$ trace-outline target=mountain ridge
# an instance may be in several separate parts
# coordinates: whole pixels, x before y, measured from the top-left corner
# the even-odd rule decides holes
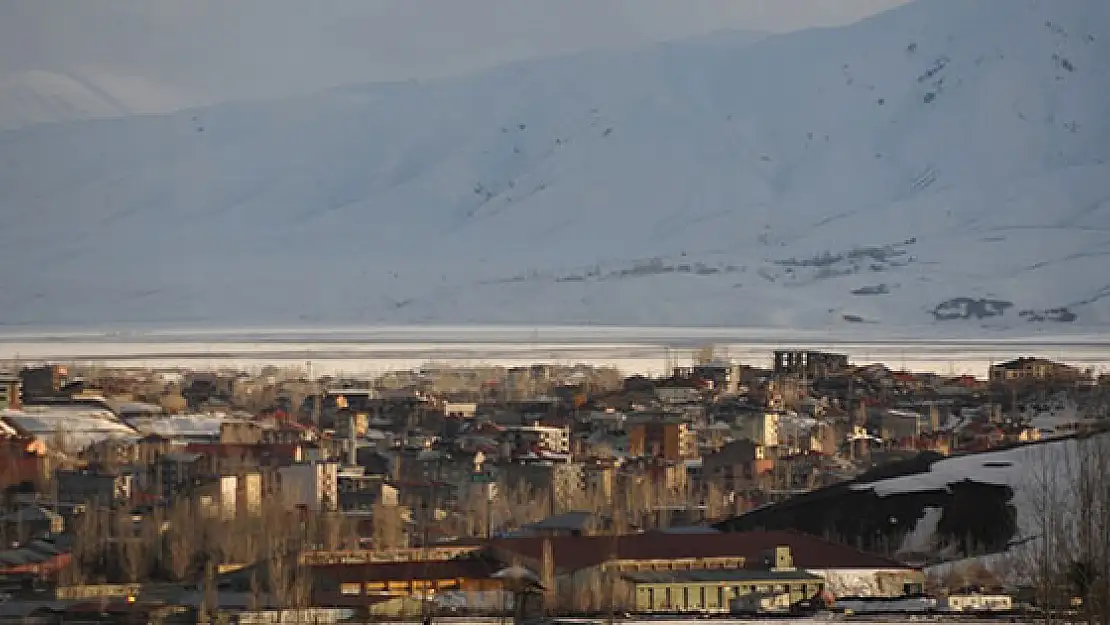
[[[12,226],[0,233],[0,308],[9,323],[135,321],[227,323],[576,323],[834,328],[864,325],[944,327],[955,322],[1022,334],[1063,326],[1097,327],[1110,321],[1110,284],[1099,270],[1110,251],[1110,126],[1099,115],[1110,106],[1107,36],[1110,10],[1095,0],[918,1],[850,26],[778,35],[760,41],[677,44],[520,63],[460,78],[365,92],[353,87],[288,101],[215,106],[163,117],[102,120],[0,133],[10,157],[0,176],[0,201]],[[79,224],[61,238],[56,224]]]

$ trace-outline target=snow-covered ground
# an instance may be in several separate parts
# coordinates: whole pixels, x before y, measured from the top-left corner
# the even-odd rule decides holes
[[[215,325],[234,323],[588,323],[828,329],[914,327],[937,334],[969,325],[1018,334],[1110,323],[1110,286],[1104,278],[1110,239],[1110,4],[1102,0],[920,0],[850,26],[730,43],[728,38],[525,62],[475,75],[389,91],[350,87],[292,100],[215,106],[170,115],[43,125],[0,134],[0,285],[0,309],[6,324],[132,322]]]
[[[908,336],[869,336],[863,333],[788,332],[691,328],[583,328],[424,327],[198,331],[166,330],[132,333],[42,331],[0,334],[0,360],[15,362],[61,362],[129,367],[173,368],[187,365],[197,369],[236,368],[253,372],[267,366],[308,369],[314,374],[372,374],[420,367],[427,364],[527,366],[535,363],[612,365],[628,373],[661,373],[673,366],[690,364],[701,345],[713,344],[718,355],[750,365],[770,367],[774,349],[815,349],[846,353],[854,363],[884,362],[892,368],[986,377],[989,365],[1021,355],[1036,355],[1102,371],[1110,370],[1110,344],[1105,337],[1094,335],[1048,336],[1034,340],[1005,340],[997,337],[942,340]]]
[[[881,497],[905,493],[944,490],[959,482],[968,481],[1009,487],[1014,492],[1010,502],[1016,512],[1017,534],[1010,541],[1011,545],[1019,545],[1038,536],[1037,500],[1050,492],[1066,501],[1068,488],[1066,482],[1076,469],[1075,463],[1084,442],[1073,438],[1020,446],[1004,450],[951,457],[934,463],[927,472],[852,485],[852,490],[872,490]],[[921,553],[935,553],[941,548],[931,535],[940,519],[936,517],[935,509],[927,507],[915,528],[906,538],[901,549]]]

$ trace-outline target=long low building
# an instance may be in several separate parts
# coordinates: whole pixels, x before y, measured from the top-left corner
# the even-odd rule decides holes
[[[644,533],[614,536],[538,536],[496,539],[485,544],[467,543],[455,554],[433,562],[374,562],[367,558],[330,558],[312,565],[318,599],[345,606],[370,605],[387,597],[430,596],[445,608],[496,611],[509,608],[512,598],[496,572],[512,568],[528,571],[543,589],[543,602],[550,610],[584,612],[616,609],[642,613],[723,613],[747,605],[761,612],[768,604],[780,609],[821,596],[824,600],[850,596],[899,597],[922,592],[925,579],[922,571],[887,558],[807,535],[786,531],[761,531],[738,533]]]

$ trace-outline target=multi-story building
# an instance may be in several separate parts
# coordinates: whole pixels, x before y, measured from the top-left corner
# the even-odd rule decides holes
[[[511,447],[515,448],[537,446],[554,454],[567,454],[571,453],[570,433],[568,428],[562,427],[535,425],[526,425],[522,426],[509,426],[505,428],[504,435]]]
[[[1082,375],[1080,370],[1071,366],[1042,358],[1032,357],[1023,357],[1013,360],[991,365],[989,371],[989,377],[992,382],[1041,381],[1071,381],[1079,379]]]
[[[0,409],[19,409],[21,405],[21,382],[19,377],[5,374],[0,374]]]
[[[21,397],[25,404],[29,399],[58,396],[68,382],[68,368],[58,365],[45,365],[38,367],[26,367],[20,371],[19,376],[22,386]]]
[[[745,421],[747,437],[755,443],[764,447],[776,447],[779,443],[779,412],[762,412],[748,416]]]
[[[629,444],[629,454],[636,457],[655,457],[670,461],[679,461],[684,459],[697,457],[697,438],[686,423],[675,419],[662,421],[642,421],[628,426]]]
[[[774,363],[773,370],[775,375],[792,375],[811,379],[824,377],[844,371],[849,367],[848,355],[815,351],[799,351],[777,350],[774,354]]]
[[[315,462],[304,464],[297,464],[278,468],[277,472],[282,496],[289,507],[303,507],[311,511],[334,510],[338,507],[338,462]]]
[[[132,476],[127,474],[86,470],[60,470],[55,471],[57,497],[60,502],[93,504],[107,506],[119,501],[130,500],[132,488]]]

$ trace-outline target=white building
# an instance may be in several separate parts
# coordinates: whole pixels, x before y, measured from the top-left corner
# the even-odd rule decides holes
[[[334,462],[316,462],[307,464],[298,464],[278,468],[281,494],[287,506],[292,507],[302,506],[313,511],[336,510],[338,502],[338,474],[339,464]]]

